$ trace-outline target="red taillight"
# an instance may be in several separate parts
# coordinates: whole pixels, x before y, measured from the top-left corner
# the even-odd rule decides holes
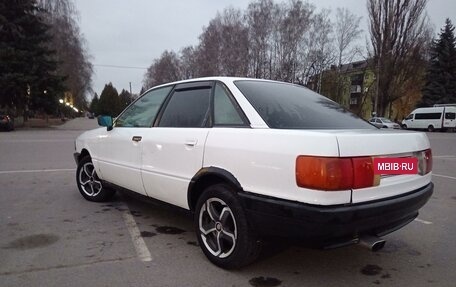
[[[354,178],[353,189],[357,189],[361,188],[370,187],[379,184],[376,181],[376,177],[374,173],[373,159],[370,157],[360,157],[358,158],[352,158],[353,165],[354,169],[354,175],[353,173]]]
[[[332,191],[363,188],[378,185],[373,168],[373,161],[371,157],[339,158],[304,156],[298,156],[296,163],[296,181],[298,186],[308,188],[321,190]]]
[[[424,158],[426,165],[426,170],[425,168],[426,174],[432,171],[432,167],[433,163],[432,158],[432,153],[431,149],[428,149],[424,151]]]
[[[420,151],[415,153],[415,156],[418,160],[418,174],[421,175],[425,175],[432,171],[432,153],[431,149],[427,149],[427,150]]]

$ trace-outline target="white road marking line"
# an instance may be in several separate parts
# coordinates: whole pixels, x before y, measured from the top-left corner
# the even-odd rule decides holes
[[[139,259],[146,262],[147,261],[151,261],[152,259],[150,252],[141,235],[138,227],[135,221],[128,208],[125,208],[125,211],[123,211],[123,218],[129,232],[135,249]]]
[[[449,176],[437,174],[433,173],[432,175],[438,177],[446,178],[456,180],[456,177]]]
[[[416,218],[413,220],[427,225],[433,224],[432,223],[432,222],[419,219],[420,218]]]
[[[73,172],[77,170],[75,169],[43,169],[39,170],[18,170],[4,171],[0,171],[0,174],[6,174],[23,173],[30,173],[49,172]]]

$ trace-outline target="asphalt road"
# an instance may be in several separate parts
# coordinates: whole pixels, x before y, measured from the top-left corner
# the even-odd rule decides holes
[[[238,271],[225,271],[209,263],[197,245],[190,215],[179,209],[118,194],[111,203],[89,203],[80,196],[75,183],[74,140],[83,130],[96,127],[96,120],[76,119],[58,128],[49,129],[21,130],[0,134],[0,286],[372,286],[456,286],[456,133],[429,133],[434,156],[434,173],[435,193],[429,202],[421,211],[419,218],[404,228],[385,237],[387,244],[381,252],[373,253],[360,246],[352,246],[328,251],[314,250],[277,243],[266,245],[266,251],[256,263]]]

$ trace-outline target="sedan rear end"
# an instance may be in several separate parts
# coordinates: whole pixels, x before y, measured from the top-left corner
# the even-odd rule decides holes
[[[231,168],[243,167],[238,179],[245,188],[241,196],[252,220],[252,225],[262,234],[285,237],[294,237],[323,247],[336,246],[357,242],[365,236],[382,236],[407,224],[418,215],[418,211],[429,199],[433,191],[431,180],[432,159],[429,142],[425,134],[375,128],[331,101],[302,87],[280,83],[245,80],[235,82],[236,86],[262,118],[269,129],[251,133],[257,134],[242,143],[226,139],[226,144],[236,150]],[[416,159],[416,173],[391,175],[375,172],[376,159],[396,159],[411,158]],[[208,136],[207,161],[215,165],[220,163],[215,151],[210,146],[216,136],[214,131]],[[269,147],[267,156],[262,150],[266,142]]]

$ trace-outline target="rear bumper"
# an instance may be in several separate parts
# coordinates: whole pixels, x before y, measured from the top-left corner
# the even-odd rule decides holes
[[[274,198],[261,196],[246,192],[239,194],[249,219],[249,223],[256,232],[263,236],[284,237],[297,239],[304,242],[321,247],[336,245],[342,245],[346,242],[355,242],[361,235],[372,235],[381,236],[397,230],[412,221],[418,215],[418,211],[429,199],[433,192],[433,182],[417,190],[400,196],[364,203],[335,206],[319,206],[306,204]]]

